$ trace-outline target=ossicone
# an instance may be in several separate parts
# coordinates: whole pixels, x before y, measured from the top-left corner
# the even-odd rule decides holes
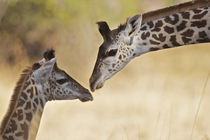
[[[51,58],[55,58],[55,54],[54,56],[55,51],[52,49],[48,49],[44,52],[43,56],[47,61],[53,59]]]

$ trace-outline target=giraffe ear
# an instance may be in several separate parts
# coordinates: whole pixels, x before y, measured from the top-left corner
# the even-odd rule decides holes
[[[34,70],[34,75],[36,82],[41,83],[43,83],[48,80],[51,74],[53,69],[56,62],[56,58],[52,58],[52,59],[43,64],[40,68],[35,71]]]
[[[140,30],[142,21],[142,15],[138,14],[139,15],[136,15],[132,17],[130,17],[127,21],[125,31],[126,31],[126,35],[131,37],[132,36],[133,36]]]
[[[109,40],[110,38],[110,33],[111,31],[108,25],[105,21],[102,21],[95,23],[98,24],[98,28],[100,33],[103,37],[104,40]]]

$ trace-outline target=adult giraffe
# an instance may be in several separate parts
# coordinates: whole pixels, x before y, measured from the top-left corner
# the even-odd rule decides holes
[[[146,13],[142,15],[141,14],[128,18],[126,23],[113,30],[111,30],[106,22],[102,21],[97,23],[99,27],[99,31],[103,37],[104,41],[100,47],[94,69],[89,81],[91,90],[93,91],[102,87],[105,81],[110,78],[122,69],[134,58],[148,52],[153,51],[181,46],[188,44],[194,44],[201,43],[210,42],[210,0],[196,0],[189,2],[183,3],[162,9]]]
[[[5,116],[1,124],[0,133],[0,140],[34,140],[38,131],[39,126],[43,110],[45,105],[48,101],[55,100],[69,100],[78,99],[82,101],[82,102],[92,100],[94,99],[88,90],[82,86],[72,78],[64,71],[58,68],[56,64],[56,58],[54,58],[54,50],[49,50],[44,53],[44,58],[39,63],[35,63],[32,68],[28,68],[24,70],[19,81],[18,82],[11,99],[7,114]]]

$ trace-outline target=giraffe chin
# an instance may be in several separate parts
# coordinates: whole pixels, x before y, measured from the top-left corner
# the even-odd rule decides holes
[[[102,88],[104,86],[104,82],[100,81],[94,81],[96,82],[92,82],[90,86],[91,91],[93,92],[98,89]]]

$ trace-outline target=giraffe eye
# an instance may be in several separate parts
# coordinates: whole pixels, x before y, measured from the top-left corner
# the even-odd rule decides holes
[[[111,50],[107,52],[106,51],[106,56],[115,56],[118,50],[117,49],[113,49]]]
[[[67,79],[60,79],[55,81],[58,82],[56,83],[63,84],[69,80]]]

